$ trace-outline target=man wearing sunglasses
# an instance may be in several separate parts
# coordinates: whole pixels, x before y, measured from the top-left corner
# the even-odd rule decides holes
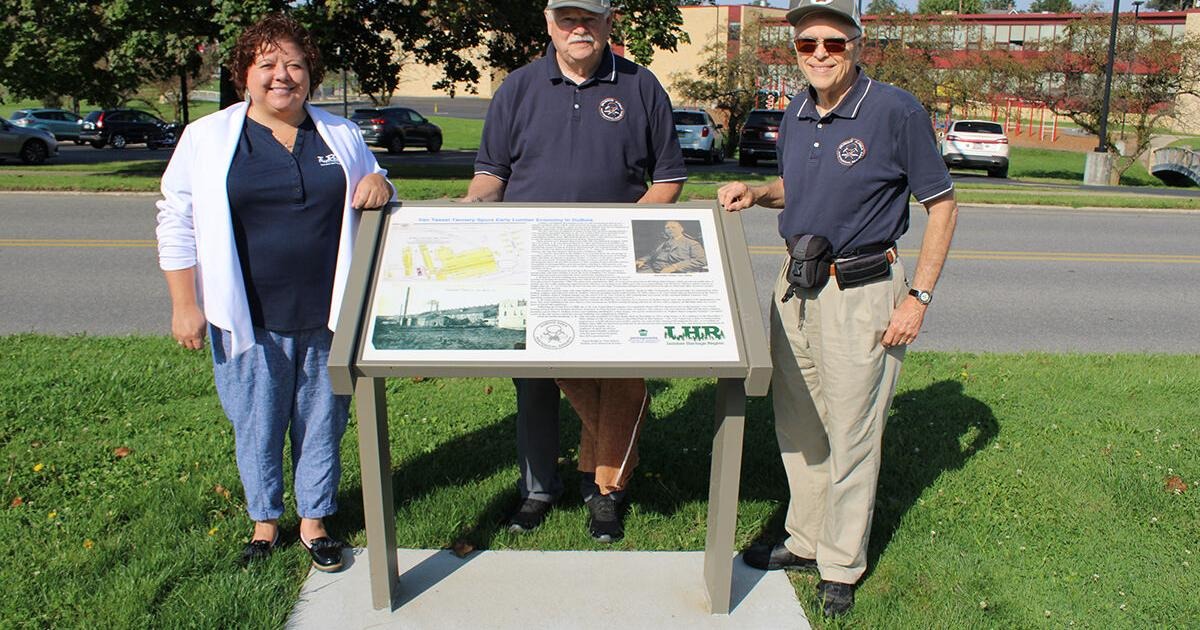
[[[882,449],[882,435],[906,347],[916,339],[950,245],[958,213],[951,180],[937,148],[929,116],[911,93],[871,79],[858,66],[863,38],[856,0],[791,0],[787,17],[793,28],[797,61],[810,86],[793,97],[781,124],[777,147],[780,179],[756,188],[737,181],[721,188],[717,198],[729,212],[757,205],[781,209],[778,232],[789,243],[813,243],[812,234],[829,240],[829,254],[816,260],[830,274],[827,283],[807,282],[812,276],[794,274],[790,255],[776,282],[771,317],[774,409],[777,435],[791,493],[785,524],[787,538],[773,546],[754,546],[742,556],[749,565],[762,569],[819,570],[817,595],[827,616],[841,615],[853,607],[855,586],[864,573]],[[911,281],[894,247],[909,225],[909,195],[925,206],[929,218]]]

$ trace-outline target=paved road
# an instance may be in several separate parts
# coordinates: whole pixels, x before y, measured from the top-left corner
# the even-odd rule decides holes
[[[1200,291],[1194,290],[1200,275],[1200,214],[1123,211],[1099,212],[1013,208],[964,207],[952,255],[916,349],[986,351],[1059,351],[1104,352],[1142,351],[1200,353]],[[85,195],[0,193],[0,334],[34,331],[57,334],[166,333],[170,306],[154,251],[154,195]],[[767,295],[782,257],[773,211],[756,207],[743,213],[763,309],[767,308]],[[912,263],[924,223],[923,210],[914,210],[912,231],[900,244],[904,258]]]

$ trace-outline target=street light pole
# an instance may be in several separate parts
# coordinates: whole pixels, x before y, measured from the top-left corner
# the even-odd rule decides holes
[[[1099,144],[1094,152],[1107,153],[1107,122],[1110,106],[1111,87],[1113,71],[1117,30],[1118,22],[1119,0],[1114,0],[1105,73],[1105,85],[1103,94],[1102,109],[1099,124]]]
[[[1107,59],[1105,70],[1105,80],[1101,113],[1099,123],[1099,142],[1097,148],[1086,156],[1083,185],[1105,186],[1109,185],[1112,173],[1113,159],[1107,150],[1107,122],[1110,106],[1111,86],[1114,62],[1119,5],[1120,0],[1114,0]]]

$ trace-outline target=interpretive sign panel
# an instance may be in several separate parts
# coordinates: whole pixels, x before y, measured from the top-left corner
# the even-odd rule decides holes
[[[361,360],[405,363],[410,361],[623,362],[664,361],[707,364],[739,361],[738,340],[722,256],[717,255],[718,229],[711,207],[585,207],[548,209],[510,204],[501,207],[404,205],[390,213],[385,223]]]
[[[714,437],[704,572],[711,613],[727,614],[732,602],[732,562],[746,395],[765,396],[772,370],[741,218],[709,204],[466,204],[426,202],[390,204],[386,209],[364,211],[330,355],[330,374],[335,393],[355,395],[373,607],[390,608],[398,594],[394,501],[384,379],[404,376],[557,378],[716,377]]]

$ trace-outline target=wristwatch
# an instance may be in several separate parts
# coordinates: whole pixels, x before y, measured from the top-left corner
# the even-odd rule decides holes
[[[909,294],[917,299],[922,304],[928,306],[932,300],[932,294],[927,291],[915,289],[910,289]]]

